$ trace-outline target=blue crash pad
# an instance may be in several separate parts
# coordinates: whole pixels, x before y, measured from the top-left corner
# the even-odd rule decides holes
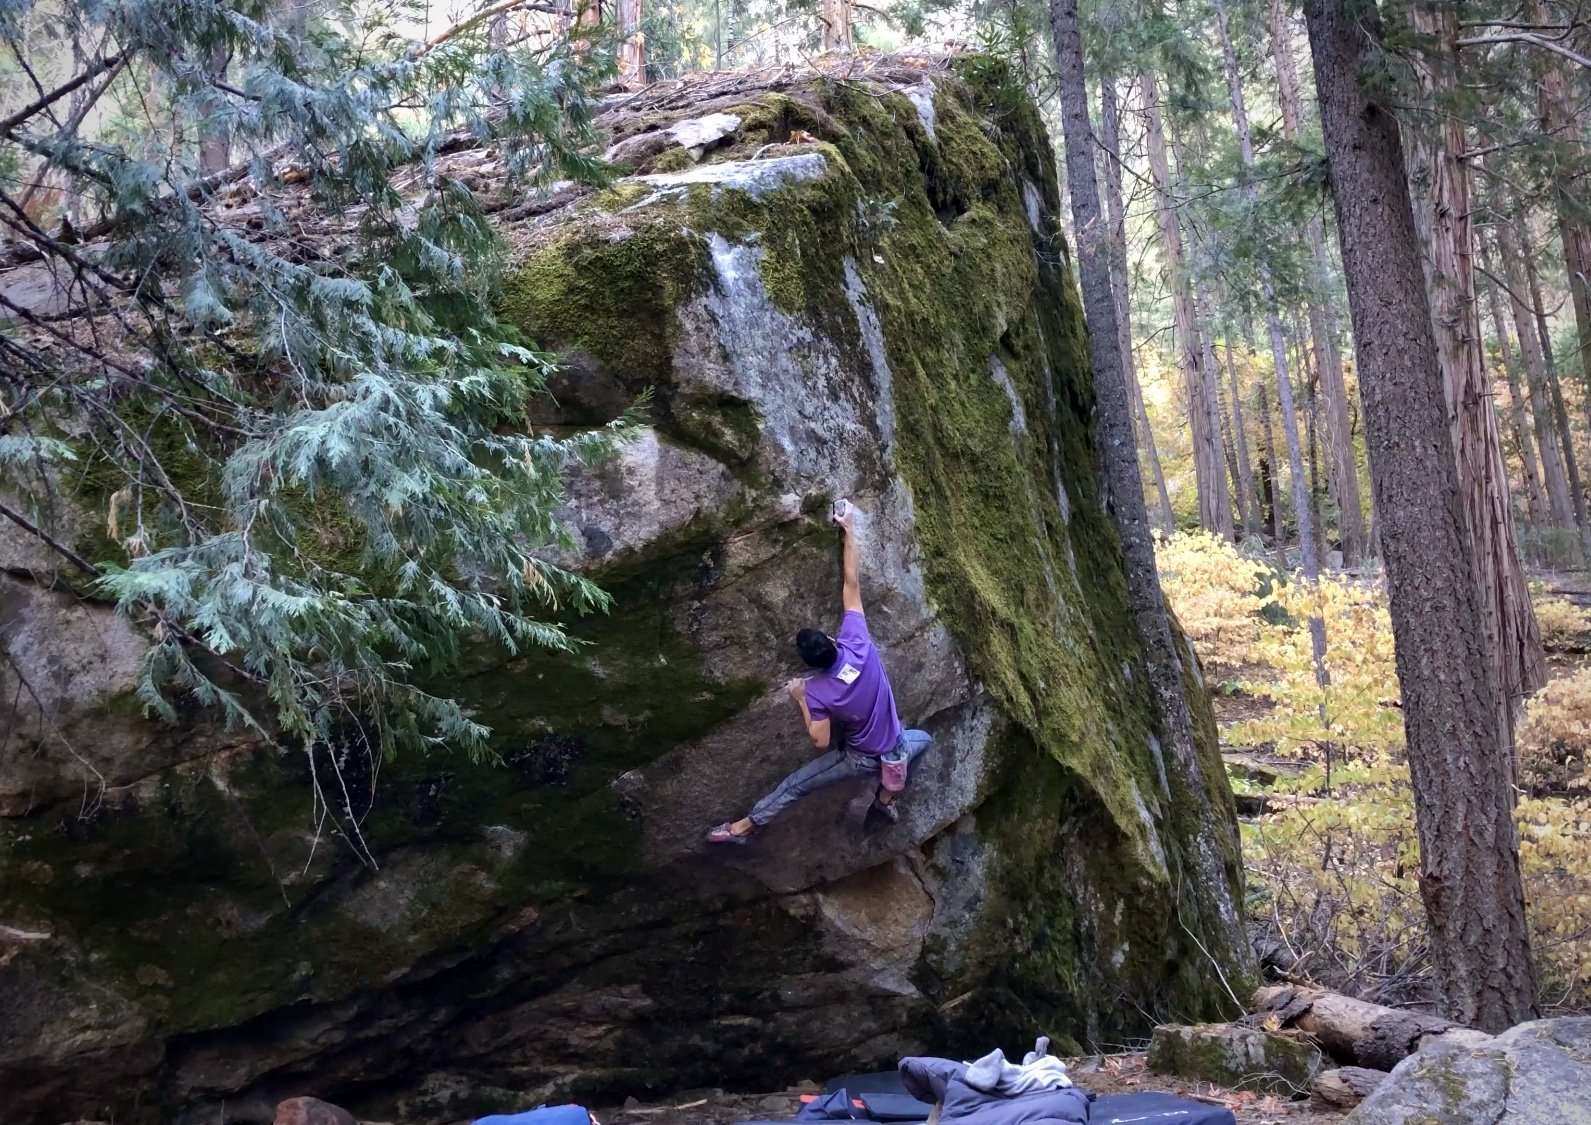
[[[487,1116],[476,1120],[472,1125],[590,1125],[590,1114],[585,1108],[573,1105],[538,1108],[514,1114]]]
[[[1090,1113],[1090,1125],[1235,1125],[1235,1117],[1229,1109],[1167,1094],[1153,1092],[1099,1096],[1093,1101]]]

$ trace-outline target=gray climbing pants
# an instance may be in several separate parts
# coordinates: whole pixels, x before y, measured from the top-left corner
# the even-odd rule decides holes
[[[880,777],[879,756],[846,749],[833,749],[819,755],[781,780],[772,790],[754,805],[747,818],[760,827],[770,822],[799,800],[815,791],[855,779]],[[932,737],[924,731],[909,729],[903,732],[897,747],[913,761],[931,743]]]

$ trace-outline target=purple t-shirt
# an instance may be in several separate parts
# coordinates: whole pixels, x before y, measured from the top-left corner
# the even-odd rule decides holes
[[[835,640],[838,658],[830,669],[812,676],[806,682],[805,694],[812,720],[830,719],[843,730],[843,746],[864,753],[878,755],[893,749],[901,737],[902,730],[888,677],[869,635],[864,616],[860,611],[847,611]]]

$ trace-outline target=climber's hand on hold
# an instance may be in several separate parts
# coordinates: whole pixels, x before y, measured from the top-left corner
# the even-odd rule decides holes
[[[800,677],[795,677],[788,681],[786,685],[786,689],[792,700],[798,703],[802,703],[805,699],[805,680]]]
[[[836,502],[831,513],[831,521],[848,536],[853,534],[854,508],[847,500],[841,499]]]

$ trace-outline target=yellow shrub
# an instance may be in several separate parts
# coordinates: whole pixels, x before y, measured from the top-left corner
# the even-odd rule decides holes
[[[1266,716],[1235,725],[1228,736],[1238,745],[1272,744],[1282,753],[1332,745],[1334,754],[1349,754],[1361,760],[1376,761],[1384,753],[1400,750],[1403,744],[1402,714],[1395,705],[1399,694],[1390,621],[1383,594],[1375,587],[1328,577],[1312,587],[1296,578],[1274,596],[1275,605],[1285,613],[1288,624],[1266,628],[1253,650],[1255,662],[1265,670],[1243,686],[1253,694],[1273,701],[1276,707]],[[1308,618],[1317,614],[1323,619],[1326,635],[1326,684],[1317,682]]]
[[[1521,837],[1521,861],[1532,944],[1543,993],[1555,1000],[1562,998],[1583,1004],[1591,977],[1591,801],[1533,798],[1520,802],[1517,816]]]
[[[1549,649],[1571,649],[1583,648],[1591,638],[1591,614],[1562,598],[1543,594],[1532,598],[1536,618],[1544,644]]]
[[[1534,787],[1563,789],[1591,787],[1585,767],[1591,752],[1591,666],[1568,676],[1551,681],[1527,701],[1524,717],[1516,732],[1516,746],[1524,782]]]
[[[1300,757],[1306,767],[1296,779],[1279,781],[1268,791],[1299,793],[1306,798],[1243,825],[1244,856],[1252,894],[1251,917],[1268,937],[1303,957],[1297,969],[1343,991],[1394,1004],[1422,999],[1429,991],[1425,914],[1418,890],[1419,854],[1403,733],[1393,640],[1385,593],[1379,586],[1327,576],[1314,588],[1295,577],[1266,597],[1240,595],[1242,585],[1209,567],[1230,567],[1237,552],[1202,535],[1173,542],[1179,573],[1167,588],[1175,607],[1194,604],[1223,655],[1240,652],[1245,694],[1269,701],[1271,708],[1223,728],[1223,743],[1267,747]],[[1516,811],[1530,932],[1545,1003],[1591,1005],[1591,769],[1591,667],[1549,684],[1529,702],[1516,736],[1526,795]],[[1584,627],[1584,615],[1570,605],[1538,602],[1538,613],[1548,636]],[[1313,614],[1326,625],[1328,683],[1316,681],[1309,626]],[[1215,586],[1198,599],[1189,582]]]
[[[1204,665],[1230,671],[1249,662],[1263,626],[1260,614],[1268,600],[1262,592],[1268,570],[1264,565],[1242,555],[1232,544],[1209,532],[1183,532],[1157,540],[1157,562],[1165,595]]]

